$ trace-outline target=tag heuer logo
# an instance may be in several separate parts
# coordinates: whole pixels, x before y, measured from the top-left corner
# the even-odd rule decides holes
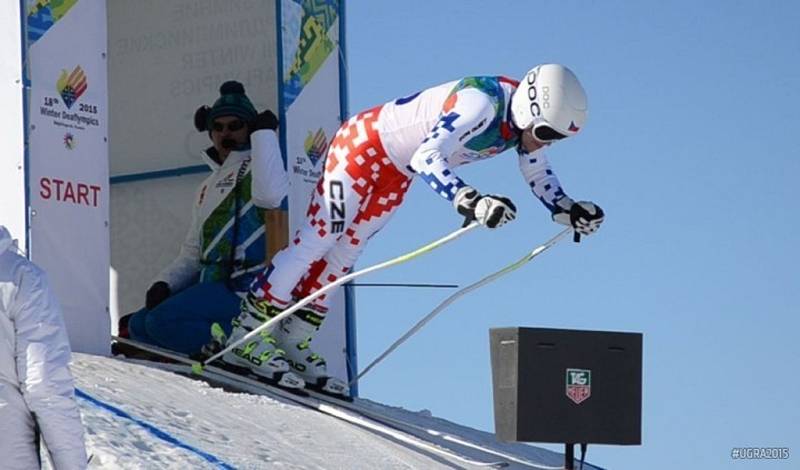
[[[591,396],[591,371],[582,369],[566,369],[566,394],[575,404],[580,404]]]

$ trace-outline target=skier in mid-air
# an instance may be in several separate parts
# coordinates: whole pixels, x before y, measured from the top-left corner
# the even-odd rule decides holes
[[[573,227],[577,233],[588,235],[596,231],[604,219],[603,211],[593,202],[576,202],[565,194],[542,149],[556,141],[579,133],[587,116],[587,99],[583,88],[572,71],[558,64],[544,64],[531,69],[520,82],[497,76],[470,77],[440,85],[357,114],[342,125],[329,147],[325,169],[312,195],[305,222],[287,248],[278,253],[264,273],[255,280],[236,320],[228,344],[236,341],[293,304],[350,271],[371,236],[381,229],[400,205],[415,175],[455,207],[456,212],[491,229],[515,219],[515,205],[506,197],[478,192],[455,174],[456,167],[498,155],[508,149],[517,148],[521,172],[536,197],[550,210],[554,221]],[[292,370],[307,382],[333,393],[348,394],[345,382],[328,376],[324,359],[310,349],[309,343],[324,320],[330,296],[322,295],[272,328],[265,329],[255,339],[222,355],[225,362],[247,367],[260,376],[274,379]]]

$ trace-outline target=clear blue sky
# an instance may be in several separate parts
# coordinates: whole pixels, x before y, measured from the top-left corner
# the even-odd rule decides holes
[[[521,270],[459,301],[363,380],[361,396],[414,409],[429,408],[434,414],[492,432],[493,426],[488,330],[492,327],[521,326],[631,331],[644,333],[643,445],[639,447],[589,446],[590,461],[611,468],[789,469],[800,466],[800,380],[798,239],[800,96],[800,7],[796,2],[716,1],[710,2],[416,1],[347,3],[350,111],[354,112],[438,83],[468,75],[503,74],[518,78],[539,62],[560,62],[574,69],[589,93],[590,115],[584,131],[577,138],[553,146],[548,153],[565,189],[573,198],[594,200],[607,211],[603,230],[580,245],[563,242]],[[466,285],[526,253],[559,230],[522,181],[513,151],[489,161],[463,167],[459,175],[482,191],[506,194],[518,204],[518,220],[497,231],[475,232],[423,258],[373,276],[364,281],[448,282]],[[360,362],[363,366],[448,295],[446,291],[361,288],[357,294]],[[417,181],[408,200],[380,235],[373,239],[359,263],[361,268],[410,250],[455,229],[460,221],[448,204]],[[788,461],[731,461],[732,446],[788,446],[792,454]]]

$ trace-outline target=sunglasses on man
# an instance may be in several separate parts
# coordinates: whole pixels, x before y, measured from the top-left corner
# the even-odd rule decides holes
[[[226,128],[231,132],[235,132],[240,130],[244,128],[246,124],[241,120],[237,119],[226,124],[221,122],[215,121],[212,125],[212,130],[216,132],[224,132]]]

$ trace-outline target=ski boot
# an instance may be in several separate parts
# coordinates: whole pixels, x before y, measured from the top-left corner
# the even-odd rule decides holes
[[[304,381],[290,370],[290,366],[285,356],[285,352],[277,346],[277,342],[274,333],[275,327],[270,327],[262,331],[255,337],[224,354],[221,359],[226,365],[246,369],[268,382],[290,389],[299,389],[305,386]],[[242,302],[242,310],[240,315],[232,321],[233,329],[230,338],[225,338],[225,333],[219,325],[212,326],[212,335],[216,344],[232,344],[281,312],[265,300],[256,297],[250,292]]]
[[[291,367],[292,372],[301,377],[306,383],[308,388],[340,398],[349,399],[349,385],[345,382],[328,374],[325,359],[310,349],[310,344],[313,335],[319,328],[324,318],[311,310],[301,309],[295,313],[282,320],[275,332],[278,343],[285,350],[285,356]]]

